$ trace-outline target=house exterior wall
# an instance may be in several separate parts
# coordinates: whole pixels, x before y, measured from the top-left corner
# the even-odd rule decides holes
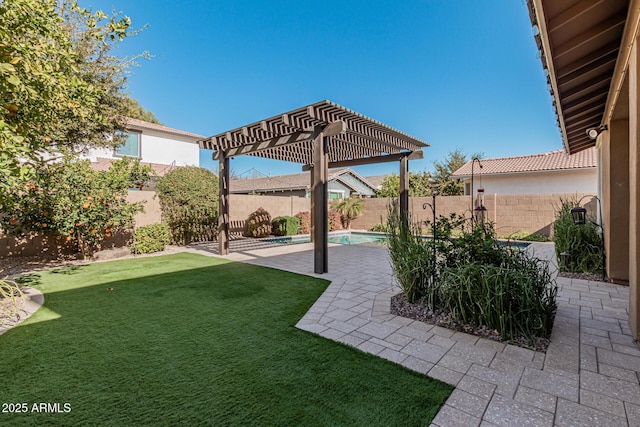
[[[140,133],[140,160],[144,162],[171,165],[175,161],[175,166],[199,166],[199,148],[198,144],[183,137],[171,135],[150,131],[138,131],[132,128],[132,131]],[[91,149],[87,156],[94,163],[98,157],[115,159],[120,157],[114,155],[114,150],[102,148],[100,149]]]
[[[546,194],[551,191],[555,193],[585,193],[596,194],[598,187],[598,173],[596,168],[585,170],[578,170],[550,172],[523,173],[486,176],[474,176],[474,194],[480,186],[485,189],[485,194]],[[468,189],[471,178],[465,178],[465,195],[469,194]]]

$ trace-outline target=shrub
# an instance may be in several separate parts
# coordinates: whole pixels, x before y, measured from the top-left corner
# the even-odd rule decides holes
[[[310,212],[300,212],[295,215],[295,217],[299,219],[300,223],[298,231],[299,234],[310,234],[311,230],[311,216]]]
[[[558,288],[553,286],[548,264],[529,257],[523,251],[502,247],[503,257],[501,263],[487,264],[477,261],[442,270],[440,278],[441,285],[440,294],[442,305],[454,318],[467,324],[482,325],[497,331],[503,339],[513,340],[519,337],[533,338],[550,336],[556,307],[555,300]]]
[[[137,254],[143,254],[163,251],[169,240],[169,229],[167,225],[163,223],[157,223],[139,227],[135,232],[134,241],[132,245],[132,253]]]
[[[42,166],[34,177],[23,188],[17,189],[0,209],[5,214],[0,216],[0,224],[4,230],[13,235],[20,235],[30,232],[53,232],[67,241],[74,241],[84,258],[90,257],[103,241],[118,232],[131,229],[134,215],[143,210],[142,203],[130,203],[126,201],[127,190],[138,182],[148,179],[149,168],[141,166],[139,162],[126,158],[114,161],[108,171],[96,171],[91,168],[89,160],[78,160],[71,158],[66,158],[62,161]]]
[[[419,235],[420,225],[402,221],[395,206],[390,206],[387,225],[389,248],[394,275],[410,303],[424,297],[431,310],[448,312],[453,320],[497,330],[503,339],[512,340],[522,337],[532,343],[535,337],[549,337],[556,308],[557,287],[549,272],[548,263],[529,256],[525,251],[499,244],[492,224],[475,224],[455,215],[448,218],[440,217],[436,224],[438,240],[426,239]],[[451,235],[460,235],[454,239]]]
[[[296,217],[286,216],[277,217],[272,220],[272,234],[279,236],[285,236],[294,235],[298,234],[298,230],[300,225],[300,219]]]
[[[535,233],[531,233],[526,231],[521,231],[519,232],[513,233],[501,236],[503,238],[511,240],[515,240],[535,242],[549,242],[551,239],[543,235]]]
[[[328,212],[328,227],[329,231],[341,230],[343,228],[342,226],[342,222],[341,215],[338,211],[331,209]]]
[[[556,219],[554,223],[554,239],[556,254],[560,271],[573,272],[599,272],[603,269],[602,261],[604,249],[602,245],[602,240],[599,234],[599,228],[592,217],[587,217],[587,223],[583,225],[574,225],[570,211],[578,202],[574,199],[564,200],[560,198],[560,204],[556,209]],[[563,252],[569,256],[562,256]]]
[[[396,204],[391,204],[389,208],[387,227],[388,237],[388,245],[392,266],[397,283],[407,297],[408,302],[412,303],[424,296],[428,296],[430,304],[434,305],[435,288],[430,286],[430,278],[433,265],[433,250],[429,242],[421,237],[419,231],[419,225],[412,222],[410,217],[408,223],[402,221]]]
[[[162,209],[162,219],[169,227],[171,243],[184,245],[196,241],[203,241],[214,240],[217,234],[218,212],[218,177],[207,169],[196,167],[178,167],[167,174],[159,180],[156,188]]]
[[[387,232],[387,225],[385,224],[380,223],[376,224],[369,229],[369,231],[374,232]]]
[[[270,236],[272,228],[271,217],[269,213],[263,208],[259,208],[248,216],[247,221],[247,226],[246,237],[255,237],[260,238]]]

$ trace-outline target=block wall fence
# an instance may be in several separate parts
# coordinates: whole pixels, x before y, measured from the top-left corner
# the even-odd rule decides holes
[[[484,202],[487,209],[486,218],[495,223],[497,234],[503,235],[521,231],[537,233],[550,237],[555,216],[555,207],[559,205],[560,198],[567,199],[578,199],[588,194],[581,193],[555,193],[549,194],[499,195],[485,195]],[[242,233],[245,221],[250,213],[261,207],[267,210],[273,216],[292,216],[299,212],[310,211],[310,199],[298,197],[266,196],[258,196],[231,194],[230,199],[231,233]],[[55,255],[75,252],[74,246],[61,241],[49,234],[35,235],[24,237],[12,237],[0,233],[0,257],[46,254]],[[387,207],[391,200],[386,198],[364,198],[365,213],[351,223],[351,228],[367,230],[379,223],[385,223],[387,216]],[[139,191],[129,193],[127,200],[133,202],[144,201],[145,211],[135,216],[136,227],[161,221],[161,207],[155,192]],[[461,215],[469,211],[471,202],[469,196],[438,196],[436,199],[437,215],[447,216],[453,212]],[[411,197],[409,207],[414,221],[423,221],[432,218],[431,210],[422,208],[425,202],[431,203],[431,197]],[[106,241],[102,248],[120,247],[126,244],[130,236],[120,236]],[[587,208],[595,215],[596,204],[594,199],[587,204]]]

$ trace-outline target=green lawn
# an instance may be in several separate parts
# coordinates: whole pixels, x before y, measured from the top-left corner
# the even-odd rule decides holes
[[[329,284],[323,280],[272,269],[190,254],[179,254],[94,264],[39,273],[38,288],[45,293],[45,305],[22,325],[0,336],[0,403],[27,403],[30,411],[34,403],[69,403],[72,411],[65,413],[0,414],[0,425],[280,425],[374,425],[393,426],[428,425],[451,392],[451,387],[381,359],[293,327]]]

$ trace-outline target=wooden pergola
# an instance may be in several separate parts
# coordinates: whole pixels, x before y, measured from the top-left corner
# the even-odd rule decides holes
[[[325,100],[216,135],[199,142],[201,148],[214,150],[213,159],[219,161],[220,210],[219,225],[219,254],[226,255],[229,251],[229,158],[241,155],[248,155],[303,164],[303,171],[310,171],[312,228],[311,235],[314,245],[314,271],[321,274],[328,271],[328,220],[327,177],[329,168],[363,165],[383,162],[398,161],[400,165],[400,212],[403,217],[407,217],[409,198],[408,160],[423,158],[422,148],[429,146],[425,142],[329,101]]]

